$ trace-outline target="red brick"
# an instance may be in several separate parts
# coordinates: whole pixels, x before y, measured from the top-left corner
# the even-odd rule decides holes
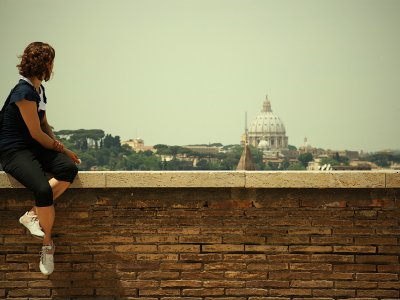
[[[176,235],[136,235],[135,238],[135,242],[141,244],[164,243],[177,243],[179,239],[180,238]]]
[[[270,295],[273,296],[307,296],[311,295],[311,289],[296,289],[290,288],[292,289],[271,289],[270,291]]]
[[[289,235],[331,235],[332,231],[332,229],[328,228],[300,228],[296,229],[289,229],[288,232]]]
[[[289,281],[268,280],[267,280],[251,280],[246,282],[246,287],[249,288],[265,288],[269,287],[282,288],[288,288],[289,286]]]
[[[378,285],[379,289],[393,289],[400,290],[400,283],[398,280],[397,282],[393,281],[391,282],[379,282]]]
[[[155,280],[122,280],[118,282],[118,284],[121,288],[125,289],[127,288],[136,289],[140,288],[141,289],[152,288],[156,288],[160,286],[159,281]],[[103,285],[99,285],[97,286],[106,287]]]
[[[319,273],[313,273],[311,274],[311,278],[314,280],[352,280],[353,278],[353,273],[349,273],[333,272],[334,273],[326,272],[323,272]]]
[[[188,260],[189,261],[220,261],[223,259],[223,255],[219,253],[198,254],[187,253],[181,253],[183,254],[179,254],[179,260],[184,261]]]
[[[177,254],[137,254],[136,257],[137,260],[154,260],[171,261],[176,261],[179,259],[179,255]]]
[[[386,273],[357,273],[356,276],[356,280],[359,280],[364,281],[362,280],[369,281],[387,281],[398,280],[398,274]]]
[[[269,279],[274,280],[294,280],[298,279],[300,280],[311,279],[311,273],[309,272],[294,272],[290,271],[292,272],[269,272]]]
[[[279,208],[283,207],[290,208],[295,208],[300,206],[299,200],[295,199],[256,199],[258,200],[254,201],[254,206],[257,208]]]
[[[179,236],[179,243],[186,244],[184,243],[199,244],[203,243],[207,244],[214,243],[218,243],[218,244],[222,242],[222,238],[221,236],[201,235],[189,235],[187,236]]]
[[[153,271],[148,271],[146,272],[139,272],[137,277],[139,278],[137,279],[157,279],[162,280],[171,279],[175,279],[179,278],[179,272],[171,272]]]
[[[340,296],[345,297],[354,297],[356,296],[356,292],[355,290],[345,289],[323,289],[319,290],[315,289],[312,293],[313,296],[322,297],[336,297]]]
[[[302,200],[301,201],[301,206],[304,207],[310,207],[317,208],[315,207],[322,208],[345,208],[346,206],[346,202],[345,200],[329,201],[322,201],[318,199],[304,199]]]
[[[378,249],[378,253],[383,253],[398,254],[399,256],[400,252],[400,246],[379,246]]]
[[[398,264],[394,265],[381,265],[377,266],[378,272],[387,273],[400,273],[400,265]]]
[[[358,289],[357,292],[357,296],[362,297],[393,297],[398,299],[400,294],[398,290],[381,290],[377,289],[371,290],[362,290]]]
[[[366,265],[356,264],[344,264],[342,265],[334,265],[334,272],[372,272],[376,271],[376,266],[367,264]]]
[[[161,270],[197,270],[201,268],[203,264],[199,263],[161,263],[161,267],[160,265]]]
[[[249,208],[253,206],[253,200],[249,199],[243,200],[234,200],[228,199],[230,200],[222,200],[215,201],[213,200],[209,201],[209,207],[213,209],[220,209],[227,210],[232,209]]]
[[[396,236],[400,236],[400,228],[376,228],[376,234],[380,236],[383,235],[389,235]]]
[[[152,271],[159,270],[160,267],[160,263],[155,261],[150,262],[148,261],[125,262],[124,262],[122,261],[117,264],[117,269],[119,270],[134,271],[138,272],[139,271]]]
[[[375,229],[371,228],[349,227],[351,228],[334,228],[333,233],[335,235],[349,235],[353,236],[364,235],[374,235],[375,233]]]
[[[399,262],[398,256],[382,255],[357,255],[356,258],[356,262],[359,263],[366,263],[385,264],[394,264]]]
[[[331,271],[332,269],[332,264],[320,263],[290,263],[290,268],[291,270],[306,271],[310,270],[323,271]]]
[[[311,261],[316,262],[316,261],[321,262],[332,262],[349,263],[353,263],[355,259],[354,260],[354,255],[347,255],[327,254],[312,254],[311,257]]]
[[[247,267],[248,270],[252,271],[261,270],[259,271],[284,270],[288,270],[288,264],[286,263],[264,263],[259,262],[255,263],[249,263]]]
[[[226,261],[244,261],[248,262],[255,261],[265,261],[266,259],[266,255],[264,254],[223,254],[223,260]]]
[[[312,226],[321,226],[342,227],[350,227],[353,225],[353,221],[351,220],[333,219],[319,219],[317,220],[313,220],[312,222]]]
[[[164,288],[173,287],[193,287],[191,288],[201,287],[203,284],[203,282],[198,280],[164,280],[160,282],[160,287]]]
[[[297,226],[301,227],[306,226],[311,226],[311,224],[310,220],[306,219],[296,218],[279,218],[273,219],[275,218],[269,218],[267,221],[268,224],[272,226]]]
[[[246,283],[245,281],[241,281],[237,280],[238,281],[219,280],[213,280],[211,281],[204,281],[204,287],[207,288],[214,288],[218,287],[229,288],[241,288],[245,287]]]
[[[180,289],[150,289],[152,290],[144,289],[139,289],[139,296],[179,296],[180,294]]]
[[[52,292],[52,296],[93,296],[94,294],[94,289],[92,288],[69,288],[65,289],[53,289]]]
[[[20,297],[27,296],[46,297],[50,296],[50,290],[48,289],[32,289],[30,288],[26,289],[22,289],[18,288],[20,289],[10,290],[8,292],[8,297]]]
[[[274,262],[301,262],[310,261],[310,257],[309,255],[301,254],[279,254],[275,255],[268,255],[267,258],[269,261]]]
[[[286,245],[301,244],[306,244],[310,243],[310,237],[306,236],[271,236],[267,237],[267,244],[282,244]]]
[[[335,284],[335,288],[342,289],[373,289],[377,288],[378,284],[377,282],[363,281],[336,281]]]
[[[79,245],[75,246],[72,246],[70,247],[71,251],[69,252],[74,253],[85,253],[106,252],[110,252],[113,250],[113,246],[111,245]],[[57,247],[57,252],[59,251],[59,247]]]
[[[352,237],[332,236],[312,236],[311,239],[311,244],[330,245],[336,245],[340,244],[349,245],[353,244],[353,239]]]
[[[246,270],[246,263],[240,262],[206,262],[204,265],[204,270]]]
[[[13,272],[9,273],[6,273],[6,279],[9,280],[22,280],[26,279],[30,280],[35,279],[43,279],[43,275],[40,273],[22,272]]]
[[[362,210],[358,211],[355,211],[355,217],[359,219],[376,219],[378,214],[378,212],[374,210]]]
[[[159,245],[158,247],[158,251],[164,253],[200,253],[200,245],[187,245],[183,244],[185,245]]]
[[[71,281],[69,280],[42,280],[38,281],[30,281],[28,282],[28,286],[31,288],[49,288],[53,287],[58,288],[66,288],[71,287]]]
[[[397,238],[385,237],[370,237],[366,238],[362,237],[356,237],[355,240],[355,244],[360,245],[376,245],[380,246],[381,245],[397,245]]]
[[[183,289],[182,291],[182,295],[185,296],[217,296],[224,295],[224,289],[222,288],[203,288],[201,289]]]
[[[228,296],[257,296],[255,295],[261,296],[268,295],[268,289],[250,288],[242,288],[238,289],[226,289],[225,294]]]
[[[88,254],[57,254],[55,257],[55,261],[58,262],[88,262],[93,261],[93,256]]]
[[[289,246],[289,251],[292,252],[306,252],[317,253],[321,253],[332,252],[332,247],[330,246],[299,246],[295,245],[297,246]]]
[[[115,251],[118,252],[127,252],[140,253],[157,252],[157,246],[155,245],[116,245],[115,247]]]
[[[205,252],[237,252],[244,251],[244,245],[228,244],[218,244],[214,245],[202,245],[202,251]]]
[[[266,279],[267,277],[267,273],[265,272],[257,272],[231,271],[226,271],[224,274],[225,278],[232,279],[250,280],[255,279]]]
[[[192,280],[216,280],[223,279],[224,277],[224,272],[220,271],[211,271],[213,272],[207,271],[195,271],[193,272],[182,272],[181,275],[181,279]]]
[[[0,281],[0,288],[7,288],[9,289],[14,288],[26,288],[28,286],[28,282],[24,281]]]
[[[345,253],[376,253],[376,246],[334,246],[334,252]]]
[[[245,251],[248,252],[270,252],[274,253],[279,252],[288,252],[288,246],[284,246],[266,245],[245,245]]]
[[[359,226],[372,228],[387,227],[393,227],[398,226],[398,223],[396,219],[385,219],[371,220],[373,219],[365,220],[355,219],[354,222],[354,226]]]
[[[11,263],[3,264],[4,263],[0,264],[0,271],[27,271],[28,269],[28,264],[24,263]]]
[[[244,235],[246,236],[240,235],[229,235],[227,236],[223,236],[223,243],[232,244],[264,244],[266,239],[265,237],[254,236]],[[217,243],[220,241],[210,241],[207,243]]]
[[[332,288],[333,286],[333,281],[319,280],[293,280],[292,282],[291,280],[290,286],[296,288]]]

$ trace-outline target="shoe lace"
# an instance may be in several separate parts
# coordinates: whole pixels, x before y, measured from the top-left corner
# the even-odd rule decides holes
[[[37,223],[40,229],[42,228],[40,225],[39,220],[37,215],[31,215],[30,218],[31,218],[29,222],[29,223],[33,225],[33,224]]]
[[[40,259],[43,264],[47,263],[46,262],[46,259],[49,258],[49,259],[52,258],[52,255],[49,254],[53,254],[48,252],[52,252],[54,247],[55,246],[51,245],[51,249],[48,249],[47,246],[42,247],[42,250],[40,252]]]

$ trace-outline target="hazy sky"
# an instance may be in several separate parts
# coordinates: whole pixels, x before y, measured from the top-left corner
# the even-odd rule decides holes
[[[239,143],[244,129],[244,115],[247,110],[249,123],[260,113],[266,93],[271,101],[273,112],[284,121],[290,145],[301,146],[305,135],[313,146],[326,148],[374,151],[387,148],[400,149],[400,0],[187,0],[70,0],[66,1],[44,0],[0,0],[0,94],[5,98],[19,76],[15,66],[19,61],[17,57],[31,41],[49,42],[56,50],[55,73],[53,79],[45,84],[48,98],[48,121],[57,129],[90,129],[99,128],[125,139],[141,137],[148,146],[160,143],[183,145],[197,143],[220,142],[224,144]]]

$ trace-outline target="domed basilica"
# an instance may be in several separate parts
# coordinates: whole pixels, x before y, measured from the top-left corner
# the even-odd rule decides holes
[[[279,152],[283,150],[288,150],[288,138],[286,134],[285,126],[278,116],[273,113],[271,108],[271,104],[267,96],[263,104],[263,108],[254,121],[250,124],[247,135],[249,144],[254,146],[265,152],[268,151],[275,152]]]

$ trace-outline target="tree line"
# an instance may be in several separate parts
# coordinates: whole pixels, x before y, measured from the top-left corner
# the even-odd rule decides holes
[[[171,146],[163,144],[158,144],[153,147],[156,151],[142,151],[136,152],[128,145],[121,145],[120,137],[107,134],[101,129],[94,129],[90,130],[82,129],[77,130],[63,130],[55,132],[56,136],[69,148],[77,153],[83,162],[79,167],[80,170],[235,170],[237,166],[243,151],[243,146],[237,144],[224,146],[220,143],[216,143],[209,145],[203,144],[195,146],[213,146],[220,147],[221,151],[217,153],[202,153],[180,146]],[[299,154],[296,162],[290,161],[286,158],[279,164],[268,162],[266,165],[263,161],[263,153],[257,148],[250,146],[251,154],[257,170],[305,170],[309,162],[314,160],[314,156],[310,153]],[[381,167],[388,167],[392,162],[400,163],[400,153],[395,154],[391,153],[372,153],[364,159],[375,163]],[[346,157],[339,156],[337,152],[333,157],[323,158],[320,164],[329,164],[333,166],[340,165],[348,165],[350,160]],[[290,146],[291,150],[296,149],[294,146]]]

